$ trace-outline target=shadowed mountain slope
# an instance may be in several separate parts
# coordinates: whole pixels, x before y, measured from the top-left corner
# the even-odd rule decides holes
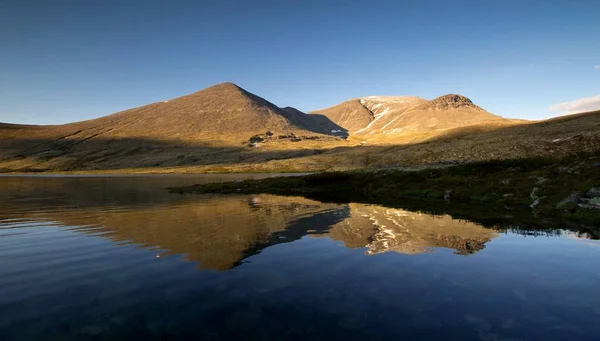
[[[351,132],[354,132],[367,126],[370,122],[374,120],[374,113],[361,104],[360,100],[350,100],[329,108],[309,112],[309,114],[314,114],[329,118],[333,122]]]

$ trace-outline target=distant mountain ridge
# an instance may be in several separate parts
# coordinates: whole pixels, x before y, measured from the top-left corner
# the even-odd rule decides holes
[[[126,110],[96,119],[55,126],[36,126],[0,124],[0,139],[18,135],[35,127],[36,134],[59,138],[71,136],[86,138],[133,138],[181,140],[195,141],[202,140],[237,140],[268,132],[308,135],[313,134],[366,137],[381,136],[394,136],[409,133],[448,129],[491,122],[502,123],[508,121],[500,117],[489,113],[464,96],[452,94],[439,97],[430,101],[416,96],[370,96],[350,100],[328,108],[312,111],[308,115],[292,107],[280,107],[232,83],[227,82],[215,85],[191,94]]]
[[[488,112],[463,95],[451,94],[429,100],[413,96],[373,96],[358,98],[306,114],[292,107],[280,107],[231,83],[222,83],[188,95],[127,110],[92,120],[52,126],[0,124],[0,172],[92,171],[145,172],[167,172],[290,171],[295,172],[354,169],[426,164],[451,160],[484,160],[492,158],[523,157],[562,154],[580,150],[592,151],[597,146],[599,111],[539,122],[530,122],[506,119]]]
[[[410,96],[374,96],[364,97],[347,101],[332,107],[310,112],[309,114],[323,115],[339,125],[349,130],[351,135],[366,137],[375,136],[395,136],[408,133],[428,132],[438,130],[443,130],[472,125],[494,123],[509,123],[510,120],[491,114],[475,104],[465,96],[454,94],[448,94],[429,101],[420,97]]]

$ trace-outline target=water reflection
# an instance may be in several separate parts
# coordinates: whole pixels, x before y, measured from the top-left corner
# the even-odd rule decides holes
[[[594,322],[600,314],[600,300],[595,294],[600,274],[593,270],[600,258],[598,244],[587,231],[558,229],[535,229],[515,221],[505,225],[455,218],[448,214],[432,214],[381,205],[325,203],[305,198],[264,195],[169,195],[163,187],[209,181],[204,177],[177,177],[0,179],[0,340],[40,339],[299,339],[323,340],[342,339],[428,339],[499,340],[503,339],[592,340],[600,331]]]
[[[100,234],[122,245],[129,243],[138,244],[154,250],[162,250],[166,254],[184,254],[188,259],[199,263],[200,268],[227,270],[239,265],[246,258],[269,246],[298,240],[306,235],[321,235],[340,241],[350,248],[367,248],[366,255],[391,251],[408,254],[429,252],[436,247],[452,248],[459,254],[469,254],[482,249],[496,235],[494,231],[466,221],[454,220],[449,216],[436,216],[365,204],[326,204],[298,197],[284,197],[268,195],[251,196],[229,196],[205,197],[200,201],[184,201],[166,206],[137,207],[133,209],[107,209],[101,210],[86,208],[63,209],[59,212],[45,214],[44,218],[68,226],[85,226],[76,230],[86,233]]]
[[[94,207],[99,208],[99,212],[108,207],[132,208],[151,205],[163,205],[179,202],[186,198],[168,193],[165,189],[170,186],[180,186],[214,182],[233,181],[241,179],[258,179],[282,175],[275,173],[267,174],[255,173],[243,174],[159,175],[101,176],[8,176],[0,175],[0,214],[0,218],[8,218],[12,214],[26,213],[24,214],[55,212],[60,209],[87,208]]]
[[[370,255],[391,251],[404,254],[418,254],[433,251],[433,248],[440,247],[454,249],[457,254],[464,255],[471,254],[483,249],[486,243],[490,241],[497,235],[495,231],[481,226],[472,222],[454,219],[448,215],[434,215],[384,207],[375,205],[349,204],[349,210],[350,214],[347,219],[333,226],[330,234],[332,238],[342,241],[349,247],[359,247],[364,245],[367,249],[366,254]]]
[[[154,250],[160,250],[164,255],[181,254],[203,269],[228,270],[242,264],[245,259],[273,245],[295,241],[307,235],[325,237],[341,242],[348,248],[365,248],[366,255],[394,252],[407,255],[431,252],[438,248],[450,248],[458,255],[469,255],[481,250],[500,233],[508,232],[532,236],[561,236],[564,230],[531,230],[517,226],[499,226],[485,227],[475,222],[453,218],[449,215],[435,215],[380,206],[354,203],[348,204],[324,203],[300,197],[288,197],[269,195],[210,195],[184,196],[168,193],[164,188],[170,185],[203,181],[204,177],[189,177],[85,178],[5,178],[0,183],[2,189],[0,219],[5,227],[20,219],[36,219],[72,227],[75,231],[104,236],[122,245],[135,244]],[[571,237],[590,238],[589,233],[571,233]],[[217,180],[232,180],[231,176],[226,176]],[[209,176],[207,181],[215,181]]]

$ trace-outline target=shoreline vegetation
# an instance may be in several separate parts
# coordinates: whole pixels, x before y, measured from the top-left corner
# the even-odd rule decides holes
[[[282,195],[301,196],[322,201],[367,203],[394,206],[413,206],[413,209],[435,212],[453,213],[459,216],[469,216],[471,210],[480,206],[490,219],[519,216],[526,220],[541,222],[554,219],[572,222],[596,228],[600,226],[600,152],[575,154],[562,158],[540,157],[486,161],[417,170],[390,169],[316,173],[304,176],[281,177],[168,188],[170,192],[183,194],[187,193],[254,194],[264,193]]]

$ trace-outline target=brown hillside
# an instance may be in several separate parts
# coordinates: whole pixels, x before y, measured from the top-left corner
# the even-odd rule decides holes
[[[43,138],[49,137],[64,138],[78,136],[89,138],[103,137],[108,138],[140,138],[164,140],[229,140],[233,136],[249,136],[271,130],[278,133],[327,134],[326,130],[302,112],[295,110],[282,109],[262,98],[252,94],[232,83],[222,83],[189,95],[120,112],[96,119],[63,125],[53,126],[0,125],[0,139],[21,137],[30,133]]]
[[[287,132],[310,133],[327,133],[322,128],[305,117],[303,113],[284,110],[262,98],[252,94],[232,83],[222,83],[189,95],[128,110],[98,119],[76,124],[85,127],[103,126],[112,128],[111,135],[131,137],[145,137],[194,140],[203,140],[209,137],[218,139],[234,135],[263,133],[267,130],[283,133]]]
[[[224,83],[190,95],[125,111],[98,119],[57,126],[33,126],[0,124],[0,172],[83,171],[152,172],[311,171],[430,165],[440,163],[539,156],[560,156],[575,152],[600,150],[600,112],[573,115],[540,122],[508,120],[489,113],[464,96],[446,95],[430,101],[416,97],[364,97],[307,115],[291,107],[281,108],[230,83]],[[331,135],[346,136],[350,138],[346,140]]]
[[[600,110],[595,112],[576,114],[543,121],[506,125],[476,125],[445,130],[441,135],[430,136],[426,141],[406,143],[390,143],[386,145],[368,144],[364,146],[348,148],[338,148],[323,154],[305,159],[302,164],[316,166],[326,164],[337,170],[365,168],[406,167],[499,159],[548,156],[555,157],[563,157],[577,152],[600,153]],[[278,167],[288,167],[288,161],[280,161]],[[295,160],[294,164],[299,164],[300,160]]]
[[[507,124],[513,122],[491,114],[473,103],[469,98],[460,95],[450,94],[442,96],[430,101],[415,96],[372,96],[346,102],[330,108],[320,110],[315,112],[326,116],[334,122],[350,131],[350,136],[355,136],[363,140],[385,140],[404,141],[408,136],[412,140],[415,134],[436,131],[440,132],[446,130],[459,127],[484,124]]]
[[[187,164],[207,164],[221,161],[234,162],[256,159],[254,153],[248,152],[248,145],[257,146],[250,141],[253,136],[260,134],[264,137],[269,130],[272,134],[269,144],[285,149],[292,142],[325,140],[329,143],[341,143],[340,139],[335,137],[323,122],[292,108],[280,108],[264,99],[248,92],[232,83],[223,83],[189,95],[124,111],[96,119],[57,126],[37,126],[0,124],[0,168],[15,169],[54,169],[58,170],[85,169],[172,166]],[[309,146],[308,150],[281,156],[267,156],[266,160],[277,157],[292,157],[314,152]],[[302,143],[302,150],[311,143]]]
[[[468,98],[460,95],[452,94],[442,96],[409,109],[391,125],[381,132],[386,133],[391,132],[398,128],[399,131],[412,131],[441,130],[474,125],[493,123],[499,123],[506,120],[499,116],[494,115],[488,112],[476,105]]]

